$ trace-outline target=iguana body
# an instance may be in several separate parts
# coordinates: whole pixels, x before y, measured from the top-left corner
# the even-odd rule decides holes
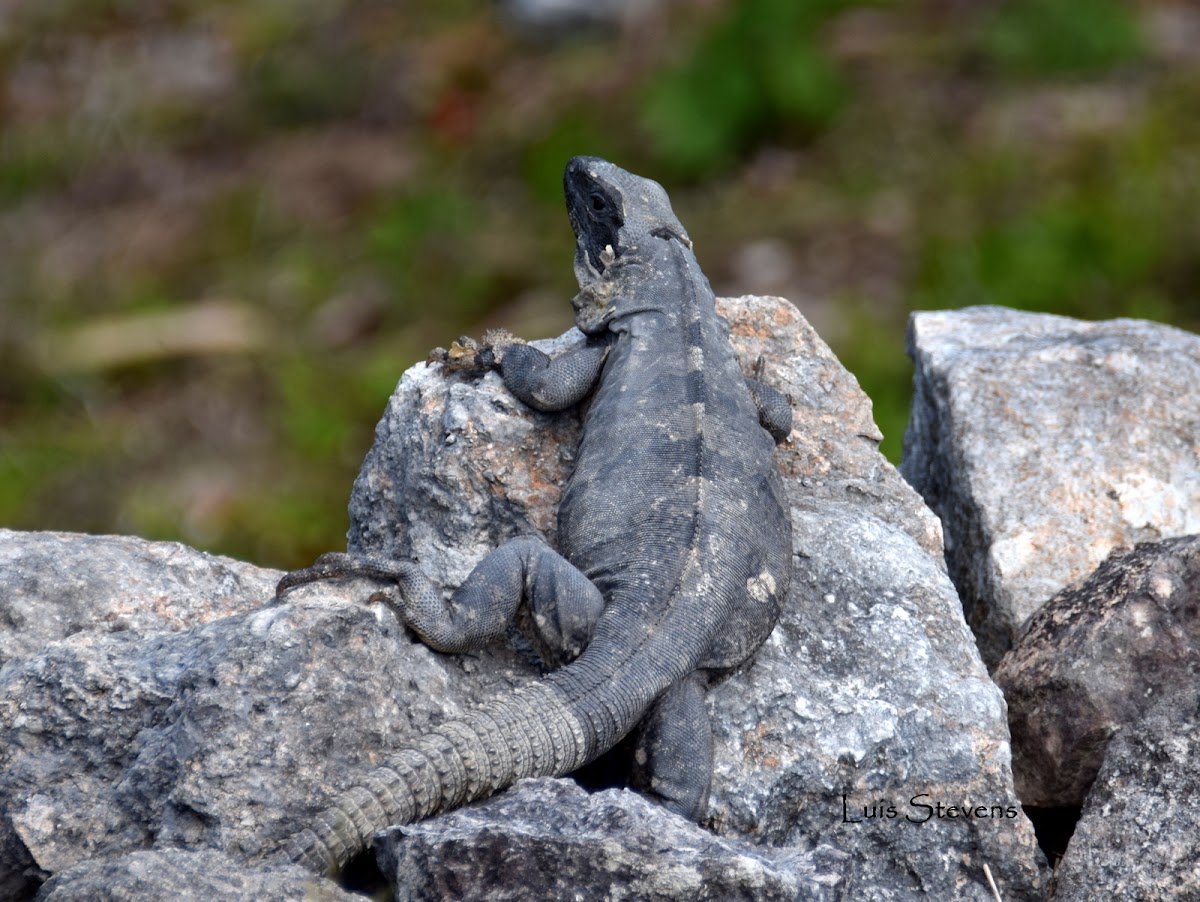
[[[606,751],[641,723],[637,760],[643,788],[683,814],[698,818],[706,804],[711,770],[711,736],[702,697],[709,673],[736,666],[751,655],[773,629],[790,577],[790,520],[769,432],[782,439],[790,431],[791,411],[782,395],[742,376],[709,286],[662,188],[600,159],[580,157],[569,162],[564,179],[570,218],[577,237],[576,271],[582,291],[572,302],[587,344],[552,359],[524,343],[480,350],[481,361],[497,366],[515,396],[541,410],[563,409],[591,396],[576,464],[559,506],[559,555],[536,537],[513,540],[486,557],[447,602],[412,563],[335,555],[284,579],[279,589],[328,576],[369,575],[398,582],[403,619],[435,649],[464,652],[502,634],[520,602],[528,605],[543,642],[571,663],[411,742],[289,841],[287,856],[322,871],[339,867],[384,826],[412,821],[496,792],[522,777],[567,774]]]

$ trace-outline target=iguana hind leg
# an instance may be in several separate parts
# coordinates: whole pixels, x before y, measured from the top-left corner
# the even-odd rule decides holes
[[[321,556],[311,567],[285,574],[276,591],[279,597],[296,586],[325,579],[363,577],[396,584],[399,597],[382,595],[404,623],[415,631],[428,646],[444,652],[468,652],[504,636],[522,601],[526,601],[542,654],[555,664],[577,657],[590,641],[604,604],[599,591],[581,572],[539,538],[521,536],[488,553],[447,600],[439,589],[414,563],[375,556],[332,553]]]
[[[695,821],[705,814],[711,783],[713,759],[712,730],[704,698],[708,680],[701,672],[694,672],[661,695],[641,725],[635,746],[631,784],[644,793],[661,801],[665,807]]]

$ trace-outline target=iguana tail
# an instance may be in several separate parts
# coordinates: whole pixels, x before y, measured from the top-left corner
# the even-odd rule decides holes
[[[506,694],[416,739],[342,795],[307,828],[292,835],[282,849],[282,856],[317,873],[335,873],[368,844],[373,834],[388,825],[405,824],[492,794],[523,777],[561,775],[575,770],[601,750],[595,728],[573,709],[568,695],[552,679],[533,682]],[[632,710],[618,715],[619,729],[630,729],[642,712]]]

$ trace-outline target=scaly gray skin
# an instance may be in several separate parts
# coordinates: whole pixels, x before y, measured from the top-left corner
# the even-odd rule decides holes
[[[477,349],[476,362],[499,368],[506,386],[522,401],[540,410],[564,410],[592,394],[573,473],[558,510],[560,555],[536,538],[518,538],[488,555],[449,600],[410,562],[327,554],[312,567],[284,577],[278,592],[312,580],[351,575],[378,577],[398,584],[401,616],[431,647],[463,652],[503,635],[519,604],[528,604],[543,645],[571,663],[411,742],[287,843],[286,856],[320,872],[337,870],[384,826],[407,823],[494,793],[522,777],[567,774],[603,753],[641,724],[635,756],[638,786],[680,813],[697,819],[705,809],[711,776],[711,734],[702,697],[709,675],[744,662],[770,634],[790,580],[790,519],[772,448],[791,431],[791,408],[782,394],[742,375],[729,343],[727,324],[716,313],[713,293],[662,187],[594,157],[572,158],[564,177],[569,216],[577,238],[575,269],[581,290],[572,303],[587,344],[552,359],[522,342]]]

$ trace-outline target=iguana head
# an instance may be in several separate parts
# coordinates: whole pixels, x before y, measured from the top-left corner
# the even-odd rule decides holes
[[[574,302],[577,323],[584,332],[600,332],[620,311],[610,306],[618,291],[616,275],[623,265],[648,259],[644,251],[653,242],[676,239],[690,246],[691,242],[672,209],[667,193],[657,182],[637,176],[598,157],[576,156],[568,162],[564,176],[564,187],[569,217],[577,239],[575,271],[581,290]]]

